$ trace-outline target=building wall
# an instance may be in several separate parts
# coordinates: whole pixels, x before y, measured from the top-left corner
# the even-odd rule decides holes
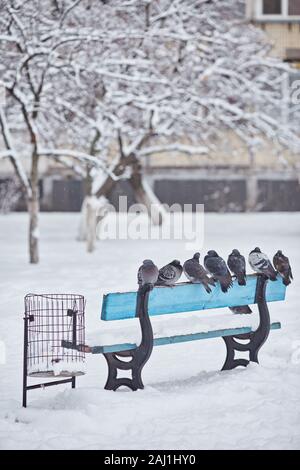
[[[281,23],[277,22],[255,22],[256,26],[264,30],[267,35],[272,42],[273,46],[271,53],[274,56],[279,57],[284,60],[288,59],[287,49],[300,49],[300,23],[289,23],[285,22]],[[299,54],[299,62],[295,65],[300,67],[300,52]]]
[[[204,204],[205,212],[241,212],[246,210],[265,211],[300,211],[300,184],[293,173],[283,175],[281,172],[250,172],[246,174],[242,168],[237,168],[234,174],[231,168],[223,169],[217,168],[195,169],[182,168],[171,170],[158,168],[149,173],[146,177],[160,201],[169,205],[175,204],[191,204],[194,211],[197,204]],[[40,181],[41,211],[74,212],[80,211],[84,196],[84,181],[67,179],[46,179]],[[135,203],[134,195],[131,187],[127,181],[119,181],[109,195],[110,202],[118,209],[119,196],[126,195],[128,207]],[[2,188],[7,188],[7,180],[0,180],[0,210],[9,207]],[[12,208],[21,211],[26,210],[25,199],[21,197]]]
[[[247,182],[245,179],[207,180],[181,180],[159,180],[155,182],[155,192],[162,202],[171,205],[175,203],[179,204],[183,207],[186,204],[192,204],[194,211],[197,204],[204,204],[205,212],[244,212],[247,208]],[[256,205],[253,209],[259,211],[300,211],[300,187],[297,180],[286,181],[284,180],[258,180],[258,194]]]
[[[284,60],[288,59],[287,49],[300,49],[300,16],[285,16],[281,15],[270,17],[259,14],[262,9],[260,5],[264,0],[246,0],[247,4],[246,11],[246,17],[257,26],[263,29],[273,44],[272,55],[279,57]],[[299,58],[294,61],[300,63],[300,54]],[[282,5],[283,8],[283,2],[288,0],[283,0]],[[297,2],[300,0],[292,0]]]

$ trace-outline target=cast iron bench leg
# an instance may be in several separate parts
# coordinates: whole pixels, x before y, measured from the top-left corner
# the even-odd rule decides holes
[[[263,275],[258,275],[256,288],[255,301],[258,305],[260,322],[256,331],[242,335],[222,337],[226,345],[227,353],[226,359],[224,364],[222,370],[230,370],[238,366],[247,366],[250,362],[254,362],[258,363],[258,352],[269,336],[270,328],[270,317],[265,295],[268,279]],[[249,360],[243,359],[234,359],[235,351],[249,351]],[[246,340],[250,340],[246,345],[238,342],[239,339]]]
[[[143,368],[151,355],[153,347],[153,332],[151,322],[148,313],[148,306],[149,294],[152,288],[150,285],[145,285],[139,289],[137,296],[136,316],[139,318],[142,334],[142,339],[140,344],[136,349],[128,351],[122,351],[115,353],[103,353],[108,365],[108,378],[105,387],[108,390],[115,390],[121,386],[126,386],[135,391],[138,389],[143,389],[144,387],[141,376]],[[123,370],[132,370],[132,378],[117,378],[118,373],[118,369]],[[131,357],[131,361],[122,361],[121,357]]]

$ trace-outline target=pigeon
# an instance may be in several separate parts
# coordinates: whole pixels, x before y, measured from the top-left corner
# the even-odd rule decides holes
[[[141,287],[145,285],[150,285],[153,287],[154,285],[157,281],[159,272],[157,267],[153,262],[152,260],[144,260],[138,271],[138,283],[140,287]]]
[[[236,314],[251,314],[252,312],[251,308],[247,305],[243,305],[245,306],[239,306],[229,307],[232,312]]]
[[[288,257],[284,256],[281,250],[278,250],[273,259],[273,263],[276,269],[282,277],[283,278],[283,282],[286,286],[290,284],[293,277],[291,268]]]
[[[240,286],[246,286],[246,265],[245,258],[240,253],[237,249],[234,249],[230,255],[229,255],[227,264],[229,268],[233,273],[236,277]],[[238,306],[230,307],[231,311],[236,314],[248,314],[253,313],[251,309],[247,304],[242,306]]]
[[[199,264],[200,253],[195,253],[193,258],[186,260],[183,266],[183,269],[187,278],[193,283],[199,284],[203,284],[204,287],[207,293],[211,293],[211,286],[215,286],[214,280],[208,276],[208,273],[200,263]]]
[[[170,286],[170,287],[174,286],[181,276],[183,269],[181,265],[179,260],[173,260],[173,261],[166,265],[162,267],[159,271],[158,279],[156,283],[156,285],[165,286]]]
[[[234,249],[230,255],[229,255],[227,263],[229,268],[231,271],[236,277],[240,286],[245,286],[246,284],[246,265],[245,258],[240,253],[237,249]]]
[[[233,284],[232,280],[231,275],[227,267],[225,260],[220,257],[214,250],[210,250],[207,254],[204,259],[204,265],[207,270],[212,274],[214,279],[219,281],[223,292],[226,293]]]
[[[264,274],[266,277],[272,281],[276,281],[277,277],[277,274],[272,264],[267,255],[261,252],[260,248],[257,247],[249,253],[249,263],[251,267],[252,267],[254,271],[260,274]]]

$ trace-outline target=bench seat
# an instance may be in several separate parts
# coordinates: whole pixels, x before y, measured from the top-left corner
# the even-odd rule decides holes
[[[208,339],[220,337],[230,336],[234,336],[249,333],[252,331],[256,331],[250,326],[245,326],[243,327],[232,328],[227,329],[206,331],[204,332],[192,333],[184,335],[178,335],[166,337],[154,337],[153,346],[158,346],[178,343],[187,342],[198,340]],[[129,350],[133,350],[137,348],[137,343],[121,343],[108,345],[96,346],[92,346],[89,342],[92,355],[93,354],[99,354],[125,351]],[[281,328],[281,322],[273,322],[269,329],[276,330]]]

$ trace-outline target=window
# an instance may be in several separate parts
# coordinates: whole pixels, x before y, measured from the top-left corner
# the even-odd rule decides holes
[[[269,20],[279,21],[286,20],[300,20],[300,0],[256,0],[256,18],[263,20],[267,18]]]
[[[300,15],[300,0],[289,0],[288,10],[288,14],[292,16],[295,16]]]
[[[278,15],[282,14],[282,7],[281,0],[263,0],[263,14],[266,15]]]
[[[285,58],[286,56],[286,61],[293,62],[295,61],[298,62],[300,61],[300,48],[287,48],[286,51]]]

